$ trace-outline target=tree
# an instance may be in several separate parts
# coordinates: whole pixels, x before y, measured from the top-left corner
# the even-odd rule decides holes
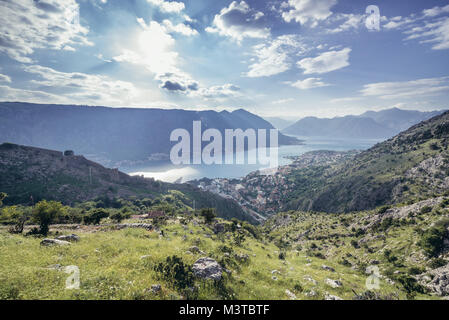
[[[216,216],[215,209],[211,208],[205,208],[201,209],[200,215],[204,218],[206,223],[210,223],[214,220]]]
[[[0,218],[1,222],[5,223],[12,224],[8,231],[12,233],[22,233],[23,231],[25,222],[31,217],[31,213],[28,207],[9,206],[2,209]]]
[[[94,210],[84,217],[84,223],[88,224],[92,224],[97,225],[100,223],[101,219],[109,217],[109,211],[108,213],[105,209],[97,208],[99,209],[94,209]]]
[[[111,219],[117,223],[120,223],[123,219],[124,221],[125,217],[124,214],[120,211],[118,211],[114,213],[110,216]]]
[[[49,230],[49,226],[53,223],[56,218],[61,215],[65,212],[64,206],[60,202],[43,200],[37,203],[33,211],[33,220],[39,224],[39,233],[45,236],[47,235]]]

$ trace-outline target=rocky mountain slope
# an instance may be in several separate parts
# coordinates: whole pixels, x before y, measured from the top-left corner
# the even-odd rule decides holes
[[[165,183],[141,177],[133,177],[114,169],[109,169],[86,159],[82,156],[70,155],[65,156],[63,152],[5,143],[0,145],[0,191],[8,193],[7,204],[21,203],[30,204],[32,195],[34,203],[41,199],[56,200],[69,204],[90,200],[100,197],[117,198],[143,197],[151,198],[164,194],[171,190],[179,190],[189,198],[189,206],[193,206],[194,199],[197,208],[206,207],[216,208],[219,215],[228,218],[236,217],[243,220],[255,221],[247,215],[237,203],[232,200],[223,198],[211,193],[202,191],[190,185],[174,184]]]
[[[345,212],[371,209],[381,205],[399,203],[419,200],[447,192],[449,185],[449,172],[448,168],[449,158],[449,111],[438,116],[414,126],[398,135],[367,150],[340,164],[324,166],[314,166],[292,171],[287,177],[289,182],[295,186],[284,203],[284,209],[298,209],[331,212]]]

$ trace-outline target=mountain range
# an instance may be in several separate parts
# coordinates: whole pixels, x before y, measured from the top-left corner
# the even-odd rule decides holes
[[[270,123],[258,116],[241,109],[232,112],[198,111],[151,109],[114,108],[65,105],[50,105],[3,102],[0,106],[0,143],[5,142],[57,150],[73,150],[77,154],[83,154],[88,158],[104,163],[108,160],[116,161],[127,160],[146,160],[150,158],[162,158],[167,160],[171,148],[175,143],[170,141],[170,135],[173,130],[179,128],[185,129],[192,135],[193,121],[201,121],[203,131],[209,128],[216,128],[224,135],[224,129],[274,129]],[[294,138],[279,134],[279,145],[297,144],[301,142]]]
[[[357,116],[353,115],[342,117],[330,118],[305,117],[292,125],[282,130],[283,133],[297,136],[308,137],[356,138],[375,139],[389,138],[397,134],[422,121],[427,120],[444,112],[445,111],[439,111],[423,112],[394,108],[380,111],[369,111]]]

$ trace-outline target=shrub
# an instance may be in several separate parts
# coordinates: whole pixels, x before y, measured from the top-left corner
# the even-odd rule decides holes
[[[432,259],[429,263],[429,267],[432,269],[436,269],[446,265],[447,263],[447,261],[441,258],[434,258],[436,259]]]
[[[412,275],[417,275],[425,272],[425,268],[415,267],[411,267],[408,269],[408,273]]]
[[[418,244],[424,251],[427,256],[431,257],[435,257],[439,255],[442,251],[444,247],[444,241],[447,233],[446,229],[449,224],[449,220],[445,219],[437,223],[432,227],[424,232]]]
[[[25,222],[30,218],[31,214],[29,208],[27,207],[9,206],[11,207],[6,207],[2,209],[0,217],[0,221],[4,223],[12,224],[13,226],[9,228],[9,232],[14,233],[22,233],[24,226]]]
[[[172,284],[175,289],[184,289],[188,288],[193,287],[194,283],[194,276],[193,271],[191,266],[185,264],[182,259],[176,256],[170,256],[172,257],[167,257],[165,262],[161,262],[154,267],[154,270],[159,273],[161,277]]]
[[[56,218],[60,215],[65,213],[65,209],[60,202],[43,200],[37,203],[33,211],[33,220],[39,224],[39,233],[45,236],[48,234],[49,229],[49,225],[53,223]]]
[[[425,293],[425,288],[421,285],[418,283],[416,279],[407,275],[399,275],[401,276],[397,277],[398,282],[402,285],[405,290],[407,294],[407,298],[409,299],[413,299],[417,292],[418,293]]]
[[[385,213],[389,208],[390,210],[390,206],[386,205],[387,206],[383,206],[378,209],[378,213],[381,214]]]
[[[124,220],[124,217],[121,212],[116,212],[111,215],[110,214],[110,219],[117,223],[119,223]]]
[[[428,206],[423,206],[425,207],[421,208],[420,212],[421,214],[425,214],[430,212],[432,211],[432,207]]]
[[[109,214],[106,210],[99,208],[97,209],[93,209],[89,214],[84,217],[84,223],[86,224],[90,224],[97,225],[100,223],[101,219],[106,218],[110,215]]]
[[[216,217],[215,209],[211,208],[203,208],[202,210],[201,208],[200,214],[204,219],[206,223],[210,223],[213,222]]]

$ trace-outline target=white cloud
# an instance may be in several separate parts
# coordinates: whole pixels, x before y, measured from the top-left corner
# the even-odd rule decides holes
[[[350,102],[359,101],[363,99],[362,97],[345,97],[343,98],[336,98],[329,101],[332,103],[345,103]]]
[[[419,42],[424,43],[434,43],[432,49],[436,50],[440,50],[449,49],[449,16],[432,22],[425,22],[424,26],[420,27],[416,27],[406,31],[404,33],[409,35],[405,40],[420,39],[424,39]]]
[[[212,27],[207,27],[205,31],[212,33],[217,33],[223,36],[226,36],[240,42],[245,38],[267,38],[270,34],[270,29],[265,26],[265,23],[262,18],[265,15],[261,12],[257,12],[251,9],[245,1],[238,2],[234,0],[229,6],[222,9],[219,14],[215,15]]]
[[[323,82],[321,78],[306,78],[308,79],[300,80],[299,80],[290,84],[291,86],[302,90],[306,90],[314,88],[330,86],[331,85],[324,82]]]
[[[283,11],[282,14],[283,19],[287,22],[295,21],[302,24],[310,24],[312,28],[317,26],[319,21],[326,19],[333,14],[330,9],[337,4],[337,0],[287,0],[289,2],[280,7],[288,11]]]
[[[183,23],[181,23],[174,25],[170,20],[166,19],[162,21],[166,31],[169,33],[173,32],[183,34],[181,35],[187,36],[191,36],[198,35],[198,31],[194,29],[187,25]]]
[[[352,29],[353,31],[365,26],[364,22],[365,16],[366,15],[356,14],[337,14],[336,13],[335,18],[336,21],[342,20],[345,21],[338,26],[334,28],[330,29],[327,30],[328,33],[337,33],[347,31]]]
[[[447,5],[443,7],[439,7],[437,6],[433,8],[429,9],[427,9],[423,10],[423,15],[426,17],[434,17],[445,13],[449,13],[449,5]]]
[[[286,71],[291,68],[292,63],[290,60],[290,54],[299,54],[303,53],[308,49],[299,41],[297,36],[293,35],[283,35],[273,40],[254,46],[253,49],[257,59],[257,61],[249,66],[249,72],[245,74],[248,77],[266,77],[278,74]]]
[[[441,77],[439,78],[431,78],[400,82],[388,82],[368,84],[361,90],[362,96],[375,96],[384,99],[407,98],[411,98],[419,96],[436,95],[449,90],[449,77]]]
[[[389,29],[397,29],[404,26],[408,25],[415,22],[415,19],[410,17],[405,17],[397,16],[390,19],[387,19],[388,22],[383,25],[382,28]]]
[[[288,98],[284,99],[281,99],[273,101],[272,104],[283,104],[294,101],[294,99],[292,98]]]
[[[25,71],[38,77],[29,82],[36,87],[31,91],[22,91],[28,95],[37,92],[46,94],[53,97],[59,97],[58,100],[76,101],[79,103],[98,103],[114,105],[125,103],[133,100],[137,95],[137,91],[133,84],[124,81],[112,80],[107,77],[99,75],[94,75],[76,72],[72,73],[60,72],[50,68],[37,65],[28,65],[23,67]],[[18,89],[12,89],[17,93],[22,92]]]
[[[147,0],[147,2],[160,8],[161,11],[169,13],[180,13],[183,9],[184,11],[185,6],[183,2],[170,1],[158,0]]]
[[[30,90],[18,89],[10,87],[11,86],[0,85],[0,96],[2,97],[2,101],[18,101],[22,102],[43,103],[50,103],[48,102],[57,103],[63,103],[68,101],[56,95],[49,94],[49,93],[37,90]]]
[[[0,52],[4,52],[11,58],[24,63],[31,63],[32,59],[29,56],[37,49],[45,48],[57,50],[75,50],[73,46],[82,45],[93,45],[87,40],[86,36],[88,29],[80,25],[79,18],[79,6],[75,0],[50,0],[46,1],[20,0],[14,1],[0,1]]]
[[[239,87],[232,84],[224,84],[226,85],[217,86],[213,86],[209,88],[202,88],[198,91],[198,95],[208,100],[210,99],[219,100],[226,98],[236,97],[240,96],[240,91],[241,89]]]
[[[432,49],[437,50],[442,50],[449,49],[449,17],[445,16],[441,17],[438,16],[449,13],[449,5],[442,7],[436,7],[429,9],[422,10],[422,14],[411,14],[410,16],[406,17],[397,16],[392,18],[384,18],[387,22],[381,27],[387,30],[402,30],[407,36],[405,39],[406,41],[417,40],[422,44],[431,43],[433,44]]]
[[[323,53],[318,56],[314,58],[307,58],[303,59],[297,63],[300,68],[304,69],[304,74],[322,74],[341,69],[350,65],[349,60],[349,54],[352,50],[349,48],[345,48],[339,51],[330,51]]]
[[[11,78],[9,76],[2,74],[0,74],[0,82],[4,82],[11,83]]]

